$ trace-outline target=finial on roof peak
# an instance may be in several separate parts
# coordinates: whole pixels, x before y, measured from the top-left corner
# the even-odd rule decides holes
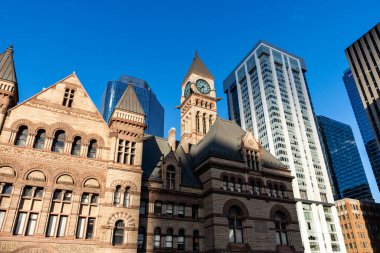
[[[128,85],[134,85],[132,83],[132,79],[130,79]]]
[[[13,48],[14,46],[12,42],[6,50],[9,51],[13,51]]]
[[[195,54],[195,58],[198,57],[199,57],[198,54],[198,50],[196,48]]]

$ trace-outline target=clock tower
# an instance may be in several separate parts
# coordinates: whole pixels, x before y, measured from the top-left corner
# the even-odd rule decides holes
[[[195,144],[199,142],[209,130],[215,121],[217,116],[216,105],[217,99],[214,84],[214,78],[203,62],[199,57],[197,52],[196,52],[192,63],[181,85],[182,89],[180,111],[181,109],[181,141],[185,141],[191,144]]]

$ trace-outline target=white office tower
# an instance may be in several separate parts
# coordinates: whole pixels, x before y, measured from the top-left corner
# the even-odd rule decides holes
[[[260,40],[244,59],[238,65],[224,81],[224,90],[228,97],[229,118],[235,121],[246,130],[251,129],[264,147],[289,167],[294,177],[293,184],[294,195],[297,201],[297,211],[302,240],[306,252],[346,252],[344,243],[324,160],[316,126],[312,104],[305,77],[306,68],[303,59]]]

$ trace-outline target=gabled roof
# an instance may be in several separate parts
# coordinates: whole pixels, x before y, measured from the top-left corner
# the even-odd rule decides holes
[[[208,69],[201,59],[199,57],[197,52],[196,52],[191,65],[183,81],[183,82],[193,73],[197,74],[206,78],[208,78],[214,80],[214,78],[213,76]]]
[[[115,108],[124,110],[136,113],[145,115],[145,113],[141,105],[134,89],[133,85],[130,83],[122,96],[118,102]]]
[[[0,54],[0,79],[12,82],[17,83],[17,78],[16,76],[14,63],[13,56],[13,46],[8,47],[3,53]]]

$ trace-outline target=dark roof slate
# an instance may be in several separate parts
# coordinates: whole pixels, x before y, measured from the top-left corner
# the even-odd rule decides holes
[[[190,66],[188,71],[184,79],[184,81],[193,73],[195,73],[209,79],[214,79],[213,75],[211,73],[203,62],[199,57],[197,52],[196,52],[191,65]]]
[[[181,163],[181,181],[182,185],[193,187],[200,187],[201,184],[198,178],[193,174],[193,169],[206,159],[211,156],[243,162],[244,162],[241,150],[242,139],[246,133],[243,129],[234,122],[217,118],[210,130],[198,144],[191,146],[189,153],[185,153],[181,145],[177,145],[175,153],[176,157]],[[149,135],[145,135],[143,146],[143,161],[142,165],[143,171],[143,178],[148,179],[159,179],[162,162],[165,156],[170,153],[171,149],[166,139],[159,137]],[[269,165],[282,168],[287,168],[268,151],[262,148],[262,163]]]
[[[140,103],[133,86],[134,85],[130,84],[127,87],[127,88],[118,102],[115,108],[121,109],[132,112],[145,115],[145,113]]]
[[[13,57],[13,49],[12,47],[8,47],[4,52],[0,54],[0,79],[1,79],[12,82],[17,83],[17,79],[15,69]]]

